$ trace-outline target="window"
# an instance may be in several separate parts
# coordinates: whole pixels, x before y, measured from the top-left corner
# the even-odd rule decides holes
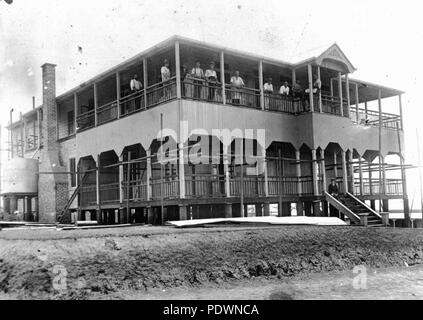
[[[70,177],[70,181],[71,187],[76,187],[76,163],[75,158],[71,158],[70,160],[69,158],[69,171],[71,172]]]
[[[75,119],[74,110],[70,111],[69,111],[67,115],[68,131],[68,135],[71,135],[75,133]]]

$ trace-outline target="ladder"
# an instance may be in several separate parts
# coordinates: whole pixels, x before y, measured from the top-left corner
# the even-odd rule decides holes
[[[86,180],[88,176],[87,171],[82,178],[81,180],[81,184],[80,182],[77,187],[72,194],[65,206],[62,210],[57,219],[59,224],[62,224],[64,219],[69,212],[69,209],[76,197],[78,195],[83,184]]]

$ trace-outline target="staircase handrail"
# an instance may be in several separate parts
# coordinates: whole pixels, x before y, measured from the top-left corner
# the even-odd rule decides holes
[[[343,211],[343,213],[347,215],[350,219],[357,223],[360,223],[361,220],[360,217],[353,212],[347,207],[342,203],[334,197],[329,194],[329,193],[325,191],[324,193],[326,197],[326,201],[327,201],[338,210]]]
[[[382,218],[380,214],[374,210],[366,204],[360,200],[352,194],[348,192],[347,191],[347,195],[351,197],[353,199],[359,203],[372,213],[377,216],[377,217]]]

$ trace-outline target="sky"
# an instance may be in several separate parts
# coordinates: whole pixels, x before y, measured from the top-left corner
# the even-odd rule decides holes
[[[0,125],[6,126],[10,108],[15,108],[14,119],[18,119],[18,113],[32,109],[32,96],[35,96],[37,106],[41,104],[41,65],[46,62],[57,64],[57,95],[62,93],[169,37],[175,34],[279,59],[296,61],[299,56],[318,47],[324,47],[336,42],[358,70],[351,77],[400,89],[406,92],[403,98],[407,163],[417,164],[416,131],[422,120],[423,97],[420,93],[423,86],[423,20],[421,14],[423,6],[419,0],[388,1],[376,0],[335,1],[331,0],[310,1],[300,0],[293,1],[221,0],[210,1],[196,0],[173,1],[153,0],[75,0],[71,1],[55,0],[15,0],[11,6],[0,0]],[[417,171],[410,172],[410,200],[417,187]]]

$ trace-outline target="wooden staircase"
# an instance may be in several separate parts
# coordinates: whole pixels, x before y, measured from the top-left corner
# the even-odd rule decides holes
[[[331,205],[341,213],[348,217],[350,220],[352,225],[365,225],[369,227],[380,227],[384,226],[380,214],[375,211],[368,206],[353,195],[349,193],[343,194],[336,198],[333,197],[326,193],[326,199],[330,205]]]
[[[60,224],[69,223],[71,222],[71,218],[69,209],[76,197],[79,193],[82,187],[88,176],[88,175],[89,174],[85,173],[77,187],[72,194],[65,206],[60,213],[57,218],[58,223]]]

